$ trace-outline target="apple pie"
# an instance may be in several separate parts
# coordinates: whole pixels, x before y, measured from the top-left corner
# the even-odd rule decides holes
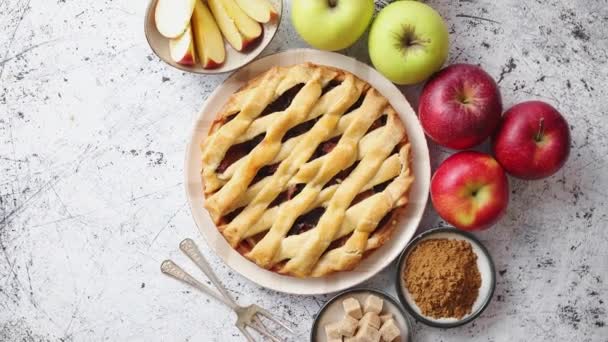
[[[331,273],[355,268],[363,258],[389,240],[408,201],[408,191],[413,181],[410,146],[403,123],[386,98],[368,84],[347,71],[307,63],[286,67],[275,67],[254,78],[230,97],[211,125],[208,137],[201,143],[202,173],[206,208],[221,233],[233,248],[260,267],[283,274],[302,278],[323,276]]]

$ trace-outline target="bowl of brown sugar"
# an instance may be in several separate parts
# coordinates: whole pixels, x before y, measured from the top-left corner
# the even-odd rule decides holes
[[[398,297],[406,309],[416,320],[433,327],[450,328],[466,324],[474,320],[484,311],[491,301],[496,283],[495,268],[490,254],[480,241],[472,234],[453,228],[435,228],[420,234],[411,241],[399,258],[396,284]]]

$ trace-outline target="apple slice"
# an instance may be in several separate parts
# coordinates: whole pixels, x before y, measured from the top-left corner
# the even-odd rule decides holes
[[[224,42],[219,28],[214,18],[206,4],[201,0],[196,0],[196,4],[192,19],[192,25],[194,33],[194,44],[203,68],[208,69],[218,68],[225,60],[225,53]]]
[[[170,53],[171,57],[176,63],[184,65],[193,65],[196,63],[196,59],[194,50],[193,37],[191,27],[188,23],[186,31],[182,35],[177,38],[170,39],[169,43]]]
[[[247,45],[254,40],[259,37],[262,33],[262,29],[260,24],[256,21],[251,18],[238,6],[234,0],[220,0],[224,8],[237,27],[237,28],[242,35],[244,40],[244,44]]]
[[[155,10],[155,22],[157,30],[164,36],[168,38],[177,38],[185,32],[192,16],[196,0],[158,0]]]
[[[208,0],[209,7],[213,14],[221,31],[226,39],[233,48],[238,51],[242,51],[245,47],[245,43],[243,37],[240,33],[234,21],[231,19],[221,1],[219,0]]]
[[[266,23],[278,17],[278,13],[270,3],[266,0],[235,0],[238,5],[248,16],[261,23]]]

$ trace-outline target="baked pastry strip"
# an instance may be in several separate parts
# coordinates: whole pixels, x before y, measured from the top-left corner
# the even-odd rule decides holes
[[[208,138],[201,144],[203,169],[202,174],[206,195],[210,194],[222,187],[223,182],[219,182],[218,176],[215,171],[221,162],[229,148],[236,144],[254,121],[271,103],[282,95],[285,91],[298,84],[303,84],[312,80],[315,74],[324,86],[335,77],[337,72],[326,69],[321,69],[311,64],[302,64],[289,68],[283,68],[275,67],[250,81],[243,89],[232,95],[211,128]],[[237,114],[232,120],[224,123],[227,117]]]
[[[375,202],[380,200],[384,195],[386,188],[383,192],[377,193],[350,207],[346,212],[346,216],[334,238],[336,240],[350,234],[355,228],[358,222],[364,220],[365,208],[368,207],[376,208]],[[403,146],[399,155],[393,155],[403,163],[401,167],[404,175],[394,179],[387,187],[392,189],[396,188],[401,190],[401,196],[407,192],[413,180],[409,167],[410,147],[409,144]],[[296,254],[299,247],[313,234],[313,229],[300,234],[287,237],[282,243],[275,262],[293,258]],[[394,201],[392,205],[402,205],[406,203],[398,202],[404,198],[402,197]],[[385,215],[389,212],[382,212]]]
[[[303,183],[310,181],[317,170],[326,158],[322,156],[301,166],[296,175],[289,180],[288,185]],[[244,197],[226,210],[226,213],[246,205],[252,201],[255,196],[260,190],[270,179],[267,177],[249,187]],[[287,141],[283,144],[279,153],[275,159],[271,164],[281,162],[296,151],[294,143],[298,143],[302,141],[304,134]],[[380,130],[374,130],[363,137],[358,145],[357,160],[360,160],[369,150],[373,142],[381,132]],[[241,159],[229,167],[219,178],[225,183],[224,178],[228,179],[232,177],[233,166],[237,165],[243,160]],[[330,139],[341,134],[334,134],[327,139]],[[353,117],[350,115],[346,115],[346,117]],[[342,117],[341,122],[345,117]]]
[[[376,176],[361,189],[361,192],[368,190],[377,185],[390,180],[398,176],[401,168],[401,163],[398,155],[395,155],[384,161]],[[280,206],[275,206],[266,210],[263,215],[245,235],[245,238],[258,234],[269,229],[277,216]],[[307,210],[306,212],[318,207],[326,207],[329,201],[338,187],[338,183],[337,184],[324,188],[316,199]],[[292,237],[287,237],[288,239]]]
[[[377,195],[374,200],[365,202],[361,209],[361,214],[358,219],[356,227],[351,226],[347,228],[355,228],[352,234],[343,246],[333,249],[324,254],[313,267],[311,274],[312,278],[328,274],[336,271],[352,269],[359,263],[368,247],[369,236],[373,233],[381,219],[392,210],[399,200],[403,198],[403,194],[408,190],[413,180],[408,169],[403,172],[388,185],[386,189]]]
[[[249,128],[236,143],[241,143],[252,139],[265,132],[264,126],[276,119],[283,112],[278,112],[273,114],[265,116],[254,121]],[[282,161],[287,158],[294,148],[301,140],[303,136],[298,136],[284,142],[279,153],[273,161],[273,164]],[[322,96],[319,101],[318,105],[312,110],[307,118],[304,122],[317,118],[326,113],[323,109],[327,108],[332,104],[325,99],[333,99],[333,93],[326,96]],[[327,139],[339,136],[344,132],[355,116],[345,113],[340,119],[336,128],[330,134]],[[226,180],[232,177],[235,171],[243,161],[243,159],[237,161],[225,170],[218,178],[222,180]],[[361,81],[359,81],[356,86],[362,86]],[[361,142],[365,142],[367,135]],[[349,75],[346,78],[353,77]]]
[[[375,90],[371,89],[366,92],[365,98],[360,108],[355,111],[356,118],[343,135],[333,150],[327,154],[326,162],[321,164],[313,179],[307,183],[303,190],[290,201],[282,203],[276,220],[266,234],[246,256],[265,268],[270,266],[282,240],[286,235],[296,219],[306,211],[321,191],[324,184],[328,182],[333,176],[342,170],[347,168],[354,163],[357,155],[357,145],[360,139],[375,120],[382,112],[386,104],[386,99],[378,94]]]
[[[382,128],[383,134],[374,147],[362,160],[347,178],[343,181],[330,201],[327,209],[313,230],[314,232],[299,250],[295,257],[289,260],[279,272],[301,277],[308,275],[321,256],[329,246],[332,241],[344,218],[346,210],[359,191],[375,174],[384,160],[388,157],[393,149],[405,137],[405,129],[396,121],[396,115],[389,115],[387,124]],[[345,136],[350,130],[352,126],[347,129]]]
[[[312,127],[310,131],[304,134],[302,138],[287,159],[282,162],[274,174],[266,178],[264,185],[255,195],[253,199],[237,217],[224,228],[223,234],[234,247],[242,240],[247,232],[262,216],[270,203],[283,191],[287,188],[288,181],[309,158],[314,152],[317,146],[325,140],[327,133],[332,131],[341,115],[352,105],[360,93],[363,84],[356,84],[354,77],[347,77],[341,86],[332,89],[334,96],[338,95],[342,99],[330,108],[323,108],[327,113]]]
[[[216,182],[215,171],[224,157],[227,150],[231,147],[238,136],[245,132],[251,123],[264,109],[271,101],[278,97],[275,90],[284,76],[276,68],[264,74],[264,83],[269,85],[266,87],[258,87],[245,94],[235,94],[229,101],[229,106],[231,102],[238,102],[240,106],[237,116],[208,137],[202,145],[202,174],[203,182],[206,187],[216,188],[215,184]]]
[[[260,168],[270,163],[279,151],[281,146],[281,140],[284,134],[292,127],[300,123],[305,116],[312,108],[321,94],[322,85],[320,72],[315,72],[314,75],[295,96],[290,105],[279,119],[274,122],[268,129],[263,140],[247,155],[243,157],[245,160],[236,171],[234,176],[221,188],[207,199],[206,206],[211,215],[219,219],[230,205],[236,201],[246,190]],[[227,123],[228,125],[237,118]]]

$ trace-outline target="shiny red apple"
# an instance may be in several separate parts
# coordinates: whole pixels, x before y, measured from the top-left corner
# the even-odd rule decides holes
[[[454,64],[445,68],[433,76],[425,85],[420,98],[419,109],[419,118],[426,133],[432,140],[441,145],[455,149],[466,149],[479,144],[492,134],[499,124],[502,111],[502,102],[500,92],[494,79],[478,66],[467,64]]]
[[[465,230],[473,230],[486,229],[497,221],[504,213],[508,204],[509,194],[507,177],[501,165],[490,155],[473,151],[464,151],[452,155],[441,164],[433,176],[431,182],[431,196],[432,202],[437,212],[444,220],[458,228]]]
[[[515,105],[506,112],[493,140],[493,150],[497,159],[509,174],[522,179],[538,179],[550,176],[556,172],[565,164],[570,152],[570,137],[569,126],[565,119],[555,108],[548,104],[540,101],[529,101]]]

